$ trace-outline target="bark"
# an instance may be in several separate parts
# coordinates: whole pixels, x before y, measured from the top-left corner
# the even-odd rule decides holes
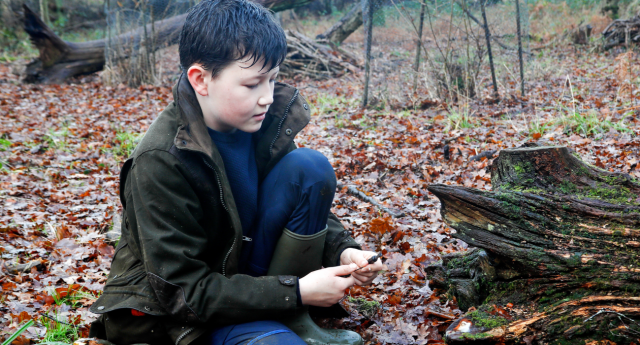
[[[414,69],[415,73],[414,78],[413,87],[414,93],[417,88],[418,76],[420,64],[420,57],[422,46],[422,35],[423,31],[424,17],[426,5],[424,1],[421,4],[421,9],[419,18],[418,35],[416,52],[416,56],[414,64]]]
[[[477,248],[466,253],[444,256],[441,265],[429,267],[434,287],[449,287],[449,294],[457,299],[461,309],[470,308],[466,315],[452,324],[447,331],[448,343],[533,343],[547,343],[560,342],[582,344],[588,339],[599,340],[608,339],[620,344],[627,344],[640,337],[640,268],[640,182],[626,174],[609,172],[586,164],[566,147],[524,147],[502,151],[492,165],[492,192],[445,185],[433,185],[428,188],[442,203],[441,213],[445,222],[457,231],[453,236]]]
[[[26,68],[24,81],[30,83],[59,83],[70,77],[96,72],[103,69],[105,62],[105,49],[106,43],[105,39],[76,43],[65,41],[60,38],[30,9],[23,4],[24,15],[23,20],[24,29],[29,35],[32,42],[38,49],[40,53],[39,58],[31,62]],[[148,32],[155,32],[154,47],[155,49],[178,42],[180,32],[186,18],[186,14],[158,21],[125,33],[111,39],[120,41],[120,43],[129,47],[137,47],[144,36],[144,29]],[[312,0],[254,0],[258,3],[276,12],[304,5]]]
[[[491,36],[488,25],[485,8],[485,0],[480,0],[481,7],[481,11],[483,19],[484,29],[489,60],[490,68],[492,79],[494,93],[493,97],[497,99],[499,95],[498,92],[496,78],[492,52],[491,45]]]
[[[516,6],[516,23],[517,27],[518,49],[519,66],[520,72],[520,78],[521,78],[520,82],[521,96],[524,97],[525,95],[524,79],[523,60],[522,36],[521,31],[521,20],[519,0],[515,0]]]
[[[364,88],[362,102],[361,106],[363,108],[367,107],[368,103],[369,83],[370,82],[371,52],[373,24],[373,17],[374,9],[372,3],[373,0],[362,0],[363,18],[366,19],[365,46],[365,75]]]
[[[330,28],[315,38],[318,40],[326,40],[336,44],[340,44],[363,24],[362,10],[362,6],[360,3],[356,3],[349,12]]]
[[[358,1],[349,12],[336,23],[322,34],[317,35],[316,39],[320,41],[326,41],[335,44],[340,44],[354,32],[363,24],[363,5]],[[382,0],[372,0],[371,4],[374,14],[382,5]]]

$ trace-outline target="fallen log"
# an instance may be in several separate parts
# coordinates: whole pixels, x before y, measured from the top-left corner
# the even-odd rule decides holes
[[[603,45],[603,49],[607,50],[619,45],[627,43],[640,43],[640,15],[627,20],[619,19],[615,20],[608,25],[602,33]]]
[[[23,26],[33,43],[39,51],[39,57],[27,65],[23,81],[29,83],[59,83],[70,77],[96,72],[104,69],[105,59],[105,48],[107,43],[105,39],[77,43],[64,41],[57,35],[30,9],[23,4]],[[147,32],[156,32],[154,48],[158,48],[177,43],[179,39],[180,32],[186,18],[186,13],[146,25]],[[130,47],[133,52],[137,49],[144,35],[145,27],[143,26],[113,38],[120,45]],[[312,0],[253,0],[275,12],[303,6]]]
[[[362,5],[357,1],[350,11],[331,27],[321,34],[316,36],[316,40],[331,42],[336,44],[340,44],[363,24]]]
[[[462,254],[443,256],[441,263],[428,268],[433,286],[448,289],[448,295],[456,298],[461,309],[469,311],[450,326],[446,333],[447,343],[541,343],[585,344],[587,340],[610,340],[619,344],[630,344],[640,338],[640,203],[640,182],[627,174],[609,172],[587,164],[566,147],[524,147],[502,151],[491,166],[492,192],[447,185],[432,185],[427,188],[440,199],[442,218],[456,231],[452,236],[478,248]]]

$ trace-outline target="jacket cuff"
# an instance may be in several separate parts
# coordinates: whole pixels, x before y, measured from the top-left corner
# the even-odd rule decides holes
[[[296,277],[296,289],[297,301],[297,305],[298,307],[302,307],[303,306],[301,298],[299,282],[299,277]]]
[[[356,249],[361,250],[361,246],[350,236],[350,231],[344,230],[333,239],[329,245],[334,250],[331,250],[332,255],[326,258],[326,262],[330,264],[335,266],[340,265],[340,257],[342,252],[348,248],[352,248]]]

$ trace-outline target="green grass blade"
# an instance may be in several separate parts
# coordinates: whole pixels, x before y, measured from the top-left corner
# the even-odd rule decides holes
[[[34,323],[34,321],[33,320],[29,320],[28,322],[19,329],[1,344],[4,345],[8,345],[12,343],[18,336]]]

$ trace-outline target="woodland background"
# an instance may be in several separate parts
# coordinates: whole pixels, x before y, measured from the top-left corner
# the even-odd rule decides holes
[[[639,0],[597,1],[585,0],[521,2],[525,94],[521,93],[514,1],[491,1],[485,5],[488,25],[498,42],[492,46],[496,80],[492,82],[484,30],[463,12],[461,1],[428,0],[421,40],[417,32],[422,2],[391,0],[381,3],[373,18],[368,104],[363,108],[365,49],[365,32],[362,26],[351,35],[333,53],[337,56],[351,55],[350,68],[339,69],[325,75],[292,72],[281,79],[298,87],[312,106],[312,121],[298,137],[298,145],[319,150],[332,162],[340,185],[333,210],[363,247],[383,253],[386,269],[369,288],[353,287],[343,303],[352,316],[339,320],[319,319],[320,324],[360,331],[368,344],[442,344],[445,329],[463,313],[454,297],[430,285],[425,269],[446,254],[468,251],[468,244],[450,236],[456,231],[442,221],[439,201],[426,187],[435,183],[491,190],[490,163],[500,152],[532,141],[572,147],[587,163],[608,171],[627,173],[639,179],[640,143],[640,68],[637,45],[632,38],[605,49],[601,33],[613,20],[638,18]],[[104,286],[120,224],[117,176],[123,163],[160,111],[172,101],[171,88],[179,74],[177,45],[159,47],[142,77],[134,80],[124,75],[119,61],[101,72],[70,78],[59,84],[23,83],[25,65],[39,55],[21,26],[22,1],[0,0],[0,68],[0,340],[8,339],[32,319],[13,344],[72,342],[88,335],[88,324],[97,316],[87,311]],[[111,23],[109,8],[139,8],[140,2],[84,0],[25,1],[64,40],[78,42],[106,38],[115,27]],[[277,13],[284,27],[314,40],[358,3],[347,0],[317,0],[302,7]],[[481,19],[479,2],[467,2],[468,10]],[[175,6],[186,9],[194,3],[183,1]],[[509,304],[494,310],[509,313]],[[423,54],[416,66],[416,48]],[[591,343],[587,334],[579,343]],[[631,337],[622,343],[640,343]],[[581,34],[589,24],[590,35]]]

